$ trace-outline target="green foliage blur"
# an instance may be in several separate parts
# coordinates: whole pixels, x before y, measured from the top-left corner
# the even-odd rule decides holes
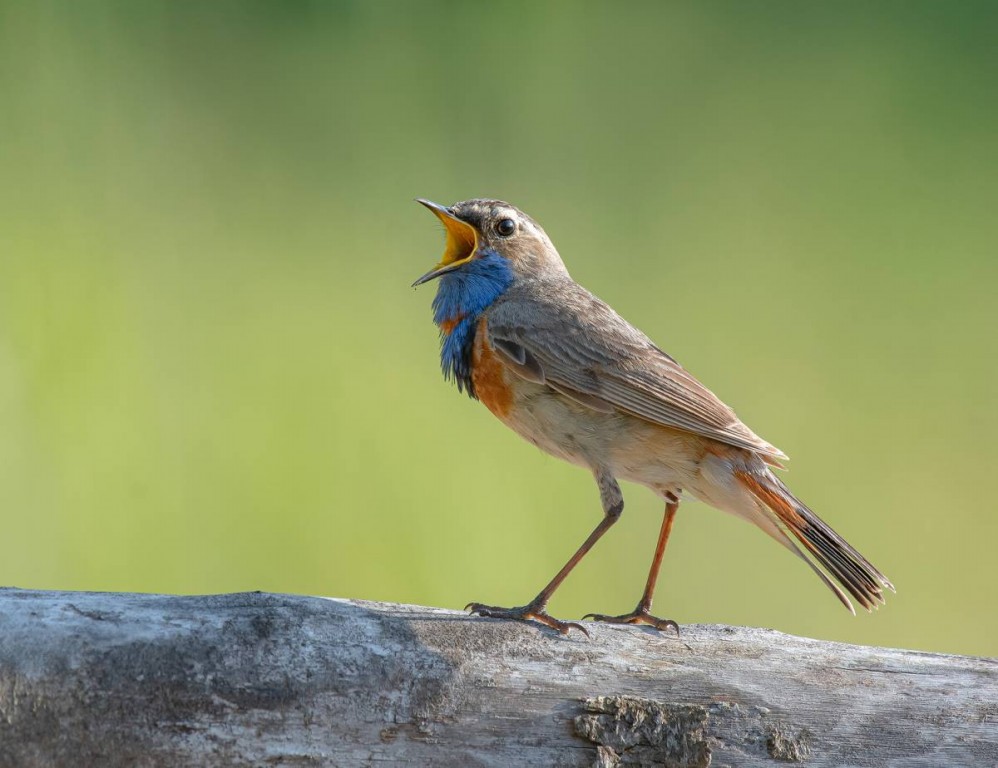
[[[752,527],[696,502],[682,507],[666,558],[655,609],[680,622],[736,622],[843,641],[987,655],[998,655],[996,505],[991,482],[998,467],[998,116],[996,10],[992,2],[421,3],[403,2],[39,2],[0,2],[0,499],[4,545],[0,583],[35,588],[203,593],[258,589],[461,607],[470,600],[518,605],[536,594],[600,518],[598,495],[589,474],[539,453],[442,380],[430,310],[433,288],[409,289],[442,253],[441,227],[413,198],[451,202],[477,196],[507,198],[544,224],[575,277],[649,334],[736,409],[749,426],[794,457],[787,483],[894,581],[899,591],[876,615],[852,618],[803,565]],[[628,485],[625,517],[554,597],[554,616],[626,612],[640,595],[662,510],[648,491]]]

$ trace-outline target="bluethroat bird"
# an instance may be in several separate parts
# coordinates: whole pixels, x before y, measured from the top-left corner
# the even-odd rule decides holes
[[[659,569],[683,492],[753,523],[807,563],[850,611],[855,612],[843,589],[868,610],[884,602],[883,589],[894,589],[888,578],[798,499],[773,472],[787,456],[751,431],[726,405],[644,334],[572,279],[548,235],[535,221],[509,203],[478,198],[447,207],[419,199],[443,223],[447,237],[441,262],[412,285],[439,280],[432,308],[441,339],[441,364],[445,378],[454,380],[459,390],[482,402],[502,422],[545,452],[591,470],[599,490],[604,516],[578,550],[529,604],[509,609],[472,602],[467,608],[481,616],[538,622],[563,633],[583,626],[547,615],[547,602],[569,573],[620,517],[624,506],[618,478],[641,484],[655,492],[665,503],[664,517],[642,597],[633,612],[618,616],[590,614],[585,619],[679,629],[674,621],[655,617],[650,612]]]

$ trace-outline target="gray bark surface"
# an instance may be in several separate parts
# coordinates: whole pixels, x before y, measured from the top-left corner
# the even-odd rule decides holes
[[[998,664],[996,660],[847,645],[793,637],[769,630],[709,625],[684,626],[682,639],[640,628],[587,624],[592,638],[574,632],[567,637],[534,627],[433,608],[259,593],[199,597],[0,590],[0,766],[352,766],[365,765],[524,766],[837,766],[998,766]]]

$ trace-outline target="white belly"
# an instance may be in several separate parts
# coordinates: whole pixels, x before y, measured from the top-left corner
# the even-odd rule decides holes
[[[507,425],[542,450],[572,463],[592,469],[605,467],[617,478],[642,484],[662,494],[690,487],[696,477],[698,464],[704,453],[704,440],[692,434],[654,424],[621,412],[603,413],[578,403],[543,385],[524,383],[516,388],[513,407],[502,418]]]

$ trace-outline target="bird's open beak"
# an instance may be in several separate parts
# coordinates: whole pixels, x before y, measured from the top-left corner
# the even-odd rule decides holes
[[[478,233],[474,227],[453,215],[447,208],[436,203],[423,199],[416,200],[433,212],[444,225],[446,232],[445,250],[441,261],[431,270],[416,280],[412,285],[417,286],[458,268],[472,259],[478,247]]]

